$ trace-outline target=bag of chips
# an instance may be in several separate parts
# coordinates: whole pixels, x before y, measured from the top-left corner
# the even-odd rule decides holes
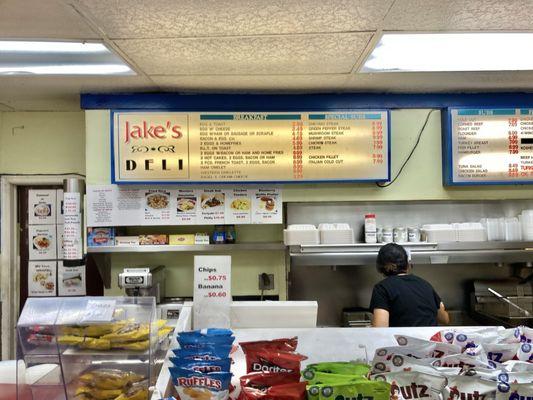
[[[526,362],[524,361],[512,360],[504,363],[503,365],[507,372],[528,372],[533,373],[533,363]]]
[[[272,351],[295,352],[298,344],[298,340],[297,336],[292,338],[285,338],[270,340],[271,341],[265,340],[261,341],[243,342],[239,343],[242,349],[245,354],[249,351],[267,350]]]
[[[220,346],[208,344],[202,344],[204,345],[191,346],[185,349],[173,349],[174,356],[186,359],[203,360],[212,360],[228,358],[231,351],[232,347],[231,345],[220,345]]]
[[[503,344],[520,343],[521,341],[521,328],[519,327],[515,327],[517,328],[512,328],[499,331],[498,334],[498,342]]]
[[[383,360],[380,359],[372,364],[372,368],[371,373],[373,374],[377,373],[401,371],[413,370],[417,370],[417,368],[424,369],[433,368],[432,361],[437,360],[438,361],[442,359],[419,359],[400,354],[391,354]],[[437,366],[446,366],[438,364]]]
[[[295,372],[281,372],[277,373],[261,372],[256,373],[252,373],[245,375],[240,378],[241,387],[261,388],[300,382],[300,375]]]
[[[180,334],[177,339],[178,343],[180,347],[185,349],[200,345],[211,345],[215,346],[232,345],[235,339],[233,336],[221,336],[223,335],[215,336],[210,336],[198,334],[192,335],[184,335]]]
[[[172,380],[180,400],[226,400],[229,396],[229,388],[232,374],[227,372],[202,373],[180,368],[173,367],[169,368]]]
[[[533,328],[523,326],[521,327],[520,328],[520,341],[524,343],[532,343],[533,341]]]
[[[301,362],[308,357],[295,353],[284,352],[268,350],[249,350],[246,354],[247,373],[254,372],[295,372],[299,373],[300,371]]]
[[[481,345],[488,359],[495,362],[500,363],[515,359],[517,355],[518,349],[520,345],[519,343],[500,343],[496,344],[492,343],[489,343]]]
[[[359,382],[344,383],[338,384],[308,386],[307,390],[308,396],[308,400],[340,400],[361,399],[384,400],[390,400],[390,384],[378,381],[361,381]]]
[[[291,383],[261,388],[243,387],[241,389],[241,393],[239,397],[240,400],[306,400],[306,382],[299,382],[297,383]]]
[[[225,336],[229,337],[233,335],[233,332],[229,329],[209,328],[207,329],[198,330],[192,331],[180,332],[179,336],[182,337],[192,337],[205,336],[209,337],[216,336]]]
[[[433,352],[427,356],[430,358],[439,358],[450,355],[457,354],[461,353],[461,347],[457,345],[452,344],[443,342],[433,342],[425,340],[403,335],[395,335],[395,338],[399,346],[418,346],[422,348],[429,345],[433,345]]]
[[[513,383],[509,385],[498,385],[498,389],[496,395],[496,400],[533,400],[533,384],[530,383],[526,384],[517,384]]]
[[[492,361],[486,361],[478,357],[474,357],[463,354],[458,355],[453,355],[434,360],[430,365],[437,367],[459,367],[465,370],[475,368],[498,369],[498,364]]]
[[[533,345],[530,343],[522,343],[519,347],[517,352],[516,357],[520,361],[533,362]]]
[[[231,365],[231,359],[228,358],[219,360],[205,361],[198,361],[181,359],[177,357],[171,357],[170,360],[174,365],[176,367],[192,370],[198,372],[206,373],[215,372],[229,372]]]
[[[327,373],[317,371],[309,370],[305,370],[302,374],[303,379],[308,382],[308,385],[317,385],[339,383],[348,383],[358,381],[365,381],[369,379],[361,375],[347,375]]]
[[[359,363],[345,362],[321,362],[323,363],[309,364],[306,368],[304,372],[304,379],[308,379],[306,377],[309,372],[314,371],[333,374],[350,375],[366,376],[370,371],[370,366],[366,364]]]
[[[444,399],[451,400],[466,400],[470,399],[487,400],[494,400],[497,386],[497,382],[476,377],[464,376],[449,376],[447,385],[443,390]]]
[[[447,379],[443,376],[429,374],[417,372],[401,372],[384,373],[371,376],[371,380],[388,382],[391,386],[390,399],[403,400],[425,398],[435,400],[441,400],[441,395],[442,391],[446,385]]]

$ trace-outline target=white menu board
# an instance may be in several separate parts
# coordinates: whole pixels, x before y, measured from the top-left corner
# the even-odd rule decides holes
[[[498,184],[533,183],[533,109],[449,109],[448,135],[445,139],[445,183],[450,185],[459,184]]]
[[[28,264],[28,297],[41,296],[56,296],[56,261],[30,261]]]
[[[231,256],[194,256],[194,292],[193,296],[194,304],[194,329],[201,329],[213,327],[226,328],[230,328],[230,309],[232,301],[231,292]]]
[[[56,189],[44,190],[28,190],[28,224],[56,224]]]
[[[284,221],[282,217],[283,203],[281,189],[276,187],[208,187],[200,189],[196,188],[159,188],[127,187],[115,185],[98,185],[87,187],[87,227],[132,226],[154,225],[158,226],[171,225],[207,225],[230,224],[280,224]]]
[[[326,111],[306,112],[212,112],[122,111],[112,112],[113,123],[112,134],[112,183],[214,183],[239,182],[260,183],[336,181],[381,181],[389,179],[389,131],[388,112],[384,110],[347,110],[335,112]]]
[[[56,225],[30,225],[28,228],[28,244],[29,260],[49,260],[56,259],[57,252],[56,251]]]

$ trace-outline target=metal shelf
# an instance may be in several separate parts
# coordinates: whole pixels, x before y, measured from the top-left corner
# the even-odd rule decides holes
[[[280,242],[259,242],[255,243],[222,244],[216,245],[156,245],[134,246],[114,246],[88,247],[87,252],[92,254],[111,253],[151,253],[155,252],[159,253],[168,252],[213,252],[228,251],[267,250],[285,250],[285,246]]]
[[[451,264],[474,263],[506,263],[533,262],[533,242],[450,242],[448,243],[404,243],[404,247],[410,252],[413,262],[421,264]],[[341,265],[373,265],[381,244],[352,244],[348,245],[312,245],[290,246],[291,265],[296,266]]]

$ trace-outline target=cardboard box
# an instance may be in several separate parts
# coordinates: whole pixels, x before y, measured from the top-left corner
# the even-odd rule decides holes
[[[88,228],[87,235],[87,239],[88,247],[113,246],[114,246],[115,232],[115,228]]]
[[[139,244],[142,245],[168,245],[168,235],[140,235],[139,238]]]
[[[195,243],[195,235],[193,234],[177,234],[175,235],[170,235],[169,238],[169,244],[172,245],[194,245]]]

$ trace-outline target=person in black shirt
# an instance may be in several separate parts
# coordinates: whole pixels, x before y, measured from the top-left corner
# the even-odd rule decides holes
[[[369,310],[373,313],[372,327],[401,327],[434,326],[449,323],[449,316],[441,299],[430,283],[410,273],[412,268],[406,250],[399,245],[392,242],[381,247],[376,262],[377,270],[386,277],[386,278],[374,286]]]

